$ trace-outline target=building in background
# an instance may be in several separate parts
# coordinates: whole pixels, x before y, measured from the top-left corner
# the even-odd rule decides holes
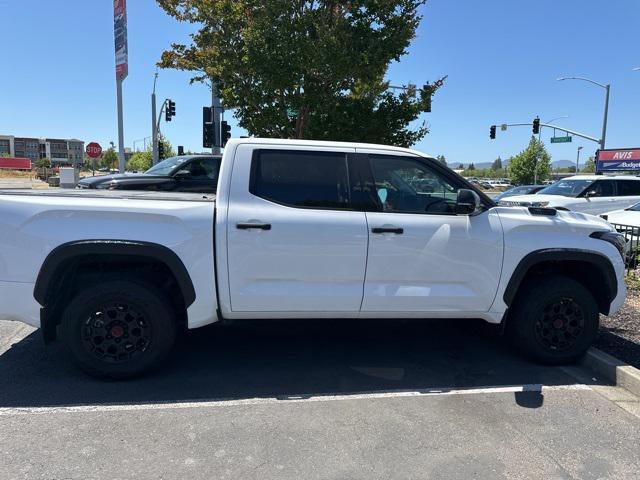
[[[0,135],[0,156],[9,156],[25,158],[29,158],[34,165],[38,159],[45,158],[49,158],[54,165],[65,165],[82,166],[84,155],[84,141],[76,139],[61,139],[26,137],[19,137],[8,135]]]

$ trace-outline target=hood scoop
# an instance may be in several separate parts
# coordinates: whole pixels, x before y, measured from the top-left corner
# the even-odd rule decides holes
[[[542,207],[530,207],[528,208],[529,212],[533,215],[542,216],[556,216],[558,211],[554,208]]]

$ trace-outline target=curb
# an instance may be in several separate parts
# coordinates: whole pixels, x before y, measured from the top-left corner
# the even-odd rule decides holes
[[[589,368],[596,373],[604,377],[615,385],[621,387],[640,397],[640,370],[627,364],[612,356],[592,346],[587,352],[580,362],[581,365]]]

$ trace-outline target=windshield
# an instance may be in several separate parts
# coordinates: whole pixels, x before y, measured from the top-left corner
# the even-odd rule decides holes
[[[571,197],[576,197],[588,187],[594,183],[594,180],[561,180],[541,190],[536,194],[557,195]]]
[[[639,202],[625,209],[625,210],[630,211],[640,211],[640,202]]]
[[[168,175],[178,166],[183,163],[187,161],[187,157],[172,157],[162,161],[145,172],[145,174],[162,175]]]

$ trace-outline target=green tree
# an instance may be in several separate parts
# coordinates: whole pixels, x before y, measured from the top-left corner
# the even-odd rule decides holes
[[[530,184],[534,182],[536,170],[537,172],[537,182],[545,180],[549,177],[551,169],[551,158],[542,143],[532,136],[527,148],[510,159],[509,166],[510,177],[513,182],[520,184]]]
[[[474,162],[470,163],[467,169],[467,170],[471,171],[475,171],[476,169],[474,163],[472,163]]]
[[[492,163],[491,170],[500,170],[504,167],[502,165],[502,161],[501,157],[499,157]]]
[[[112,169],[117,168],[118,164],[118,156],[113,147],[110,148],[102,153],[101,163],[100,161],[102,167]]]
[[[582,172],[589,173],[595,173],[596,169],[595,158],[593,157],[589,157],[584,166],[582,170]]]
[[[51,163],[50,159],[46,158],[41,158],[36,161],[36,167],[40,169],[45,168],[51,168]]]
[[[127,163],[127,170],[142,171],[146,171],[151,167],[152,163],[152,154],[151,150],[147,149],[147,150],[134,153]]]
[[[166,138],[164,135],[160,134],[158,138],[159,145],[163,145],[162,154],[159,153],[159,160],[163,160],[171,157],[176,156],[176,152],[174,151],[172,146],[170,142]],[[150,146],[148,150],[150,153]]]
[[[428,133],[426,123],[410,129],[422,113],[430,111],[432,96],[443,84],[445,77],[419,88],[411,86],[399,93],[390,91],[389,84],[384,79],[390,64],[405,55],[421,19],[417,9],[427,0],[352,0],[344,3],[331,0],[305,0],[290,2],[279,0],[157,0],[160,6],[171,16],[180,21],[192,23],[198,27],[190,45],[174,44],[162,54],[159,66],[195,72],[192,81],[209,82],[213,79],[225,104],[234,107],[240,125],[252,135],[266,137],[344,140],[373,142],[407,146],[414,144]]]
[[[446,166],[447,164],[446,159],[444,155],[438,155],[435,159],[441,163]]]

